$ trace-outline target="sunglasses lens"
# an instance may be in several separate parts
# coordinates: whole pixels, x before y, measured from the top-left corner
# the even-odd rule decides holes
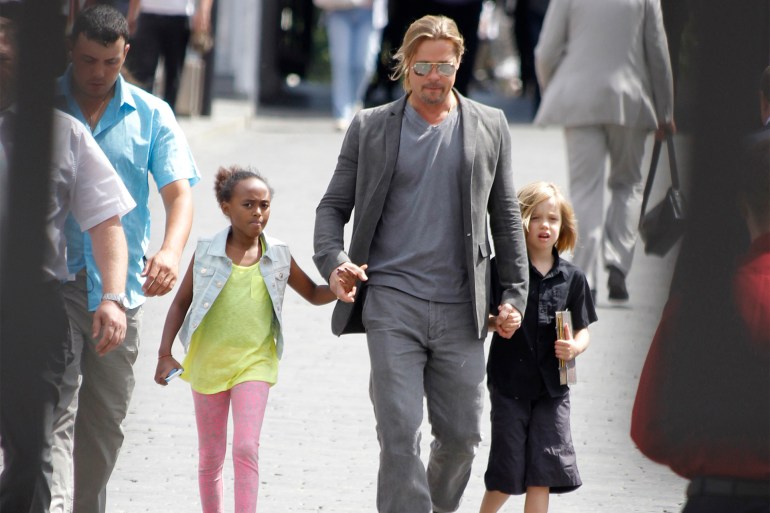
[[[424,76],[430,73],[433,67],[436,66],[439,74],[448,77],[452,76],[456,72],[456,67],[451,63],[440,63],[418,62],[413,65],[413,69],[416,75],[420,76]]]
[[[419,62],[414,64],[413,69],[415,73],[419,76],[423,76],[427,75],[430,71],[432,67],[431,63]]]

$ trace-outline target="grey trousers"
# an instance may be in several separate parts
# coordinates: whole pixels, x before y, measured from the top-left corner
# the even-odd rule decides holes
[[[88,311],[86,276],[81,272],[75,281],[64,284],[63,293],[73,336],[73,356],[65,371],[59,404],[54,416],[53,447],[52,453],[53,469],[51,513],[106,513],[106,487],[116,462],[124,437],[121,424],[126,416],[135,381],[132,367],[138,356],[139,336],[142,314],[142,307],[127,311],[127,335],[122,345],[102,357],[93,350],[97,342],[90,337],[93,313]]]
[[[578,242],[574,254],[573,263],[583,270],[592,289],[597,290],[598,263],[600,248],[604,266],[614,266],[627,275],[631,267],[636,239],[643,187],[641,166],[649,130],[612,125],[597,125],[565,128],[565,138],[569,163],[570,197],[578,222]],[[609,155],[610,167],[607,183],[611,196],[606,216],[604,210],[604,181],[606,173],[606,160]]]
[[[480,430],[485,370],[483,340],[477,337],[471,303],[439,303],[422,300],[389,287],[368,286],[363,311],[363,317],[371,363],[370,394],[377,423],[377,432],[381,450],[377,492],[377,508],[380,513],[420,513],[456,511],[470,475],[472,462],[481,437]],[[423,396],[426,400],[433,438],[427,473],[420,458],[420,429],[423,418]]]

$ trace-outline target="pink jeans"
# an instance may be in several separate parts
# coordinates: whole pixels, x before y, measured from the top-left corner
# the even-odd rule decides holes
[[[270,387],[268,383],[257,381],[240,383],[230,390],[214,394],[203,394],[193,391],[199,446],[199,488],[203,513],[223,513],[223,490],[222,473],[226,451],[228,412],[231,402],[234,422],[233,441],[235,513],[256,513],[259,482],[258,455],[259,440]]]

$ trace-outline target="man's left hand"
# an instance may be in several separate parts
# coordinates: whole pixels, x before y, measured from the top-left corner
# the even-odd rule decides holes
[[[178,273],[178,256],[172,252],[167,250],[161,250],[148,260],[146,266],[141,275],[146,278],[145,282],[142,287],[143,294],[148,297],[161,296],[171,291],[177,281]]]

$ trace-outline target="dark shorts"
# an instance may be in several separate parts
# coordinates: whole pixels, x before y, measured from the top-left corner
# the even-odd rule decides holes
[[[565,493],[575,490],[582,484],[577,468],[569,421],[570,403],[568,394],[562,397],[552,398],[546,394],[534,399],[517,399],[500,393],[490,386],[492,436],[488,466],[485,475],[486,489],[513,495],[523,494],[529,486],[549,487],[551,493]]]

